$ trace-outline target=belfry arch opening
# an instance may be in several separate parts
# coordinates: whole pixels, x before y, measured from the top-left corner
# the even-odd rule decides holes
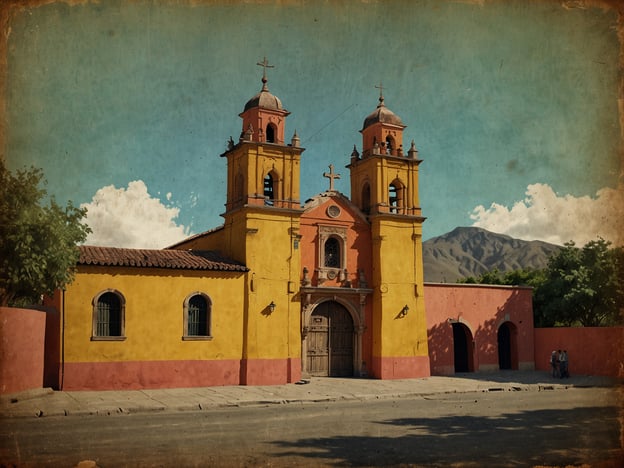
[[[272,172],[270,172],[264,177],[263,186],[264,204],[268,206],[274,206],[275,202],[275,198],[277,190],[277,176]]]
[[[361,203],[362,211],[366,214],[370,214],[371,208],[371,191],[370,186],[367,181],[362,188],[361,199]]]
[[[393,137],[389,135],[387,135],[385,140],[386,148],[386,154],[390,155],[394,154],[395,148],[395,141]]]
[[[400,181],[396,180],[390,184],[388,189],[389,205],[389,211],[392,213],[398,214],[403,212],[404,204],[404,189],[403,185]]]
[[[269,143],[276,143],[276,138],[277,130],[275,125],[271,123],[268,123],[266,129],[266,141]]]
[[[236,176],[235,178],[234,191],[234,202],[240,202],[243,200],[244,194],[244,178],[243,174],[239,172]]]

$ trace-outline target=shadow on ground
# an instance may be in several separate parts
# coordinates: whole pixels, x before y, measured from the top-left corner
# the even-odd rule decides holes
[[[606,468],[619,467],[624,455],[620,446],[620,434],[617,406],[603,407],[576,408],[572,410],[540,410],[501,415],[497,417],[455,416],[424,418],[412,418],[385,420],[376,422],[384,427],[381,437],[364,435],[303,439],[293,442],[277,442],[277,446],[288,449],[278,455],[285,457],[300,456],[327,465],[327,460],[333,460],[334,466],[388,466],[392,465],[445,466],[452,464],[463,466],[533,466],[537,465],[560,466],[584,464]]]

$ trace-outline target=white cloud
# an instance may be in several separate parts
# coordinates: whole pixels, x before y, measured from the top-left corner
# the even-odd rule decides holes
[[[90,245],[135,248],[162,248],[181,240],[189,235],[188,229],[174,222],[179,213],[179,209],[163,205],[159,199],[151,197],[144,182],[139,180],[128,183],[127,189],[123,188],[118,189],[112,185],[103,187],[97,191],[90,203],[81,204],[81,208],[87,208],[86,222],[93,231],[88,237],[86,243]]]
[[[620,185],[617,189],[601,188],[594,197],[585,196],[577,197],[570,195],[558,196],[549,185],[537,183],[527,186],[526,199],[516,202],[511,208],[495,203],[486,209],[483,205],[476,206],[470,215],[474,226],[526,240],[541,240],[560,245],[572,239],[579,247],[600,236],[616,245],[624,245],[624,186]]]

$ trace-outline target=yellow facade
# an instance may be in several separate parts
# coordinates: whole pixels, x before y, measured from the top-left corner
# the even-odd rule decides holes
[[[380,215],[372,220],[373,240],[373,273],[374,283],[379,287],[379,294],[375,296],[376,301],[373,327],[375,331],[373,354],[377,356],[428,357],[426,320],[423,293],[421,224],[415,222],[394,219],[387,216]]]
[[[189,360],[239,359],[242,346],[242,321],[239,311],[244,307],[244,297],[241,293],[244,289],[245,273],[217,273],[209,276],[204,272],[141,269],[139,273],[136,268],[118,268],[81,266],[78,271],[76,278],[64,294],[64,309],[72,312],[65,315],[65,363],[72,362]],[[92,336],[93,299],[104,290],[117,290],[125,299],[125,339],[121,341],[93,341]],[[211,339],[204,341],[183,341],[183,304],[186,297],[199,290],[209,296],[212,302],[211,321]]]

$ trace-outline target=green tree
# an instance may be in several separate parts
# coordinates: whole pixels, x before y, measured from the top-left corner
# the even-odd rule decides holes
[[[485,272],[477,277],[469,277],[458,280],[459,283],[476,284],[510,285],[516,285],[529,286],[535,288],[539,287],[544,282],[545,276],[544,270],[523,269],[519,270],[515,270],[503,273],[496,269]]]
[[[57,288],[62,288],[72,281],[79,254],[77,244],[85,241],[90,229],[82,222],[87,210],[74,207],[70,200],[64,208],[57,204],[52,197],[45,206],[43,200],[48,194],[42,186],[45,182],[42,170],[35,168],[18,171],[13,175],[0,159],[0,306],[21,305],[36,303],[42,294],[50,294]]]
[[[624,248],[610,248],[611,243],[601,238],[587,243],[583,248],[577,248],[573,242],[566,243],[563,249],[549,259],[545,282],[535,294],[540,303],[539,309],[540,321],[539,326],[551,326],[558,325],[607,326],[622,323],[622,312],[624,308]]]
[[[463,283],[476,284],[525,285],[533,287],[534,324],[538,327],[569,326],[610,326],[624,323],[624,251],[622,247],[611,248],[611,243],[602,239],[589,242],[580,249],[571,241],[549,258],[548,267],[542,270],[518,270],[502,273],[497,270],[488,271],[477,277],[469,277],[459,281]]]

